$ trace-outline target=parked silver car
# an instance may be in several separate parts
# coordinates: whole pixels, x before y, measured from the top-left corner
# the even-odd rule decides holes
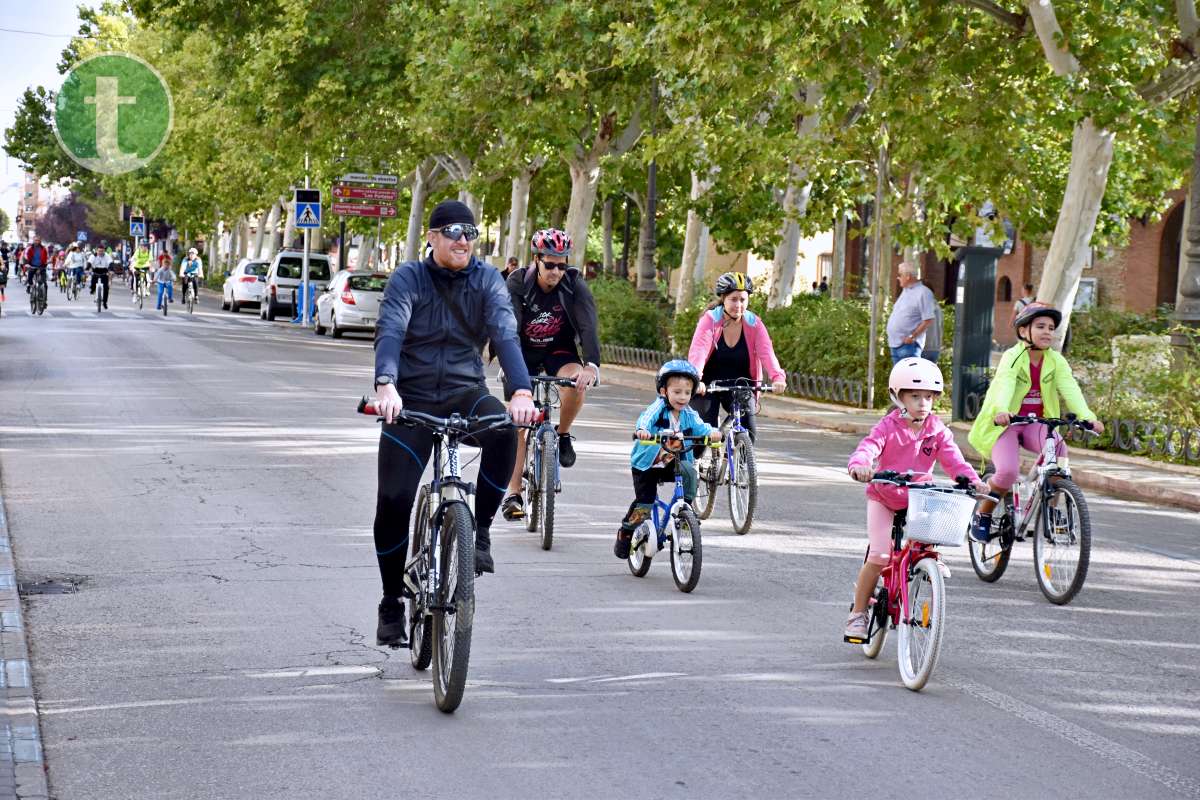
[[[325,292],[317,297],[315,331],[319,336],[327,331],[334,338],[340,338],[345,331],[374,331],[385,287],[389,278],[387,274],[364,271],[344,271],[336,274]]]
[[[264,293],[265,281],[269,266],[269,261],[243,258],[224,280],[222,309],[237,313],[243,306],[251,304],[259,307]]]
[[[260,310],[260,317],[272,322],[277,315],[282,313],[295,314],[295,303],[299,293],[303,266],[303,253],[294,249],[285,249],[277,253],[271,262],[265,280],[265,291]],[[318,294],[324,291],[330,279],[330,265],[328,257],[323,254],[309,254],[309,281],[314,293]]]

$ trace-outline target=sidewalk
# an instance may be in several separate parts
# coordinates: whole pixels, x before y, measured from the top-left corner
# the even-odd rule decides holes
[[[1200,467],[1165,463],[1134,456],[1075,448],[1070,451],[1070,464],[1073,478],[1080,487],[1104,493],[1119,498],[1200,511]],[[763,399],[760,413],[767,418],[789,420],[803,425],[861,436],[868,433],[883,413],[787,397],[768,396]],[[602,369],[602,382],[650,391],[654,385],[653,371],[606,364]],[[950,424],[957,442],[972,462],[978,462],[980,456],[967,442],[968,423],[957,422]],[[1032,462],[1025,458],[1023,470]]]

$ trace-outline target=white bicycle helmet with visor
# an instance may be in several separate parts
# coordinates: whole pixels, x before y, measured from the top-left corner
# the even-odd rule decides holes
[[[905,389],[933,391],[939,393],[944,392],[944,381],[939,368],[933,362],[917,357],[908,357],[902,359],[894,365],[889,376],[889,395],[894,405],[903,410],[904,406],[899,397],[899,392]]]

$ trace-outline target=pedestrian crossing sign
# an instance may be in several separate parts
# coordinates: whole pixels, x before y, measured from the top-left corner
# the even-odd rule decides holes
[[[316,229],[321,227],[321,209],[320,190],[308,189],[295,189],[295,213],[296,227],[302,229]]]
[[[130,237],[144,237],[146,234],[146,229],[144,217],[131,217],[130,222]]]

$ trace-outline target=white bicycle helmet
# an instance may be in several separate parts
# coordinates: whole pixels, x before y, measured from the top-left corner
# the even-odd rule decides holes
[[[920,389],[934,391],[940,393],[944,391],[943,377],[937,365],[925,359],[917,357],[902,358],[892,369],[889,378],[889,395],[893,403],[900,408],[905,408],[899,399],[899,392],[904,389]]]

